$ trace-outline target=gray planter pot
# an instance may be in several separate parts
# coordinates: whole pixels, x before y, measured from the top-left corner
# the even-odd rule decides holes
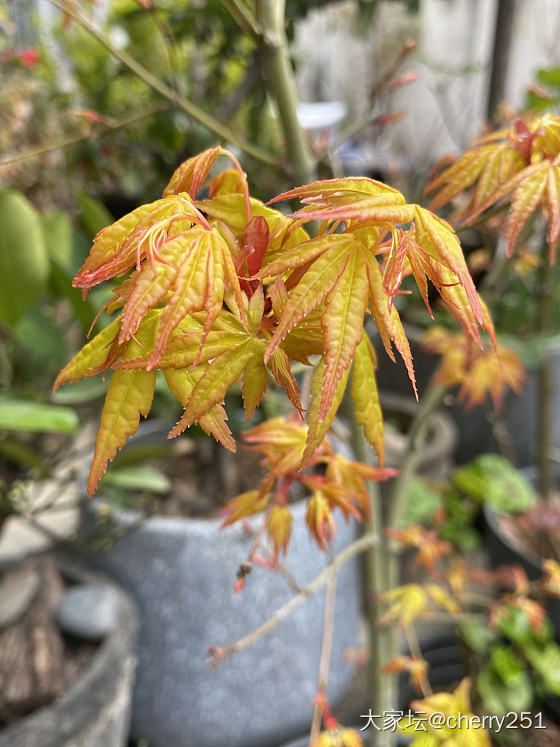
[[[118,609],[116,621],[109,634],[105,637],[85,671],[56,703],[35,712],[0,732],[0,747],[123,747],[127,744],[130,713],[131,691],[136,661],[134,651],[138,622],[137,612],[130,598],[114,585],[118,598]],[[105,578],[78,567],[75,561],[67,562],[61,561],[61,570],[69,580],[81,583],[111,583]]]
[[[139,659],[135,686],[131,733],[135,739],[144,739],[153,747],[273,747],[303,732],[311,718],[311,701],[316,692],[323,620],[324,592],[305,602],[264,639],[223,661],[214,672],[207,672],[208,646],[222,646],[239,639],[263,623],[293,595],[281,574],[256,567],[241,594],[233,591],[236,570],[248,553],[251,540],[240,525],[220,531],[220,521],[152,516],[138,524],[138,514],[119,510],[114,517],[119,528],[132,528],[105,554],[96,557],[95,564],[114,577],[137,598],[141,616]],[[334,703],[352,675],[351,666],[342,659],[344,649],[356,643],[360,603],[359,566],[357,559],[342,568],[337,585],[336,620],[329,696]],[[293,505],[294,528],[285,564],[303,587],[324,569],[324,557],[309,538],[304,522],[305,503]],[[357,524],[340,522],[335,545],[335,553],[354,540]],[[89,504],[84,522],[91,527],[96,503]]]

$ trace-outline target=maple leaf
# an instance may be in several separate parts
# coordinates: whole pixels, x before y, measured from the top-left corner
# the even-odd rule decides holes
[[[376,364],[376,358],[373,346],[365,333],[356,350],[352,367],[351,395],[354,402],[354,415],[357,424],[363,427],[365,436],[374,449],[381,466],[384,462],[384,439],[383,418],[379,399],[375,374]]]
[[[155,389],[156,371],[131,370],[129,371],[115,371],[110,380],[97,434],[94,455],[87,483],[88,496],[92,496],[109,461],[114,458],[119,448],[123,446],[127,438],[136,432],[141,416],[147,416],[151,408]],[[125,356],[135,357],[143,346],[153,344],[155,325],[145,323],[139,328],[137,339],[128,343]]]
[[[256,355],[262,355],[262,347],[256,339],[247,338],[217,357],[208,365],[200,378],[197,382],[187,403],[183,414],[175,427],[171,431],[168,437],[174,437],[205,415],[213,406],[222,402],[229,387],[239,379],[250,360]]]
[[[511,256],[520,233],[539,206],[548,223],[547,237],[551,265],[555,260],[555,255],[560,237],[560,117],[548,114],[526,122],[517,118],[509,129],[496,133],[491,144],[483,139],[428,185],[426,191],[431,192],[441,187],[430,205],[430,209],[436,209],[469,187],[474,186],[472,200],[459,216],[463,223],[471,223],[492,206],[511,204],[507,219],[507,236],[506,253]]]
[[[469,678],[465,678],[452,693],[443,692],[434,694],[422,700],[412,701],[411,706],[419,715],[411,721],[408,717],[400,722],[398,727],[400,732],[412,738],[411,747],[436,747],[440,745],[444,747],[491,747],[491,742],[486,729],[481,728],[480,717],[472,713],[469,695],[471,687],[471,682]],[[437,721],[435,725],[429,718],[434,714],[442,714],[445,718]]]
[[[459,400],[466,403],[468,409],[483,403],[489,394],[496,409],[500,409],[507,386],[519,393],[526,374],[519,358],[513,351],[498,343],[494,349],[473,349],[464,335],[451,333],[439,327],[434,327],[423,336],[423,344],[426,349],[441,356],[440,363],[434,375],[435,382],[446,387],[460,385]]]
[[[316,490],[308,500],[306,515],[306,523],[309,530],[321,550],[325,550],[327,544],[331,542],[336,531],[336,525],[333,519],[328,498],[321,490]]]
[[[159,247],[166,239],[178,221],[182,221],[184,226],[196,224],[208,227],[207,222],[194,205],[190,197],[185,192],[160,199],[152,203],[141,206],[111,225],[101,230],[95,237],[93,246],[87,259],[73,281],[75,287],[87,289],[107,279],[125,274],[135,265],[139,268],[142,261],[147,258],[151,261],[157,256]]]
[[[287,506],[276,503],[271,507],[266,519],[266,529],[269,537],[273,544],[274,552],[275,558],[281,553],[285,554],[290,540],[292,525],[292,516],[291,512]]]
[[[269,499],[267,495],[262,495],[258,490],[251,490],[243,493],[228,502],[222,511],[224,518],[222,524],[222,528],[230,525],[242,519],[260,512],[266,508]]]
[[[226,423],[227,415],[222,405],[217,404],[209,409],[207,413],[200,416],[197,423],[207,434],[212,436],[226,448],[232,452],[236,452],[236,446],[230,430]],[[187,406],[197,382],[202,375],[201,368],[190,371],[183,368],[177,369],[168,369],[163,372],[168,386],[171,393],[183,407]]]

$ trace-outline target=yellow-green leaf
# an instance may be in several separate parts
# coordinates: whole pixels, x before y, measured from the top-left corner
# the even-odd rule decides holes
[[[384,441],[383,418],[379,400],[377,385],[375,374],[376,362],[375,351],[365,332],[356,350],[352,367],[351,395],[355,405],[355,417],[357,424],[363,427],[365,436],[376,452],[380,466],[384,465]]]
[[[370,311],[375,321],[386,351],[391,359],[395,360],[391,347],[392,340],[404,360],[415,394],[416,390],[415,376],[412,361],[412,356],[409,343],[397,310],[394,304],[389,308],[389,300],[383,288],[383,278],[377,259],[373,258],[367,264],[367,273],[370,290]]]
[[[223,405],[214,405],[207,414],[200,417],[198,422],[200,426],[207,434],[211,435],[226,448],[232,452],[236,452],[236,446],[227,423],[227,414]],[[193,373],[182,369],[168,369],[164,373],[170,392],[184,408],[187,405],[199,377]]]
[[[222,402],[229,387],[235,383],[243,372],[249,360],[256,355],[262,355],[261,347],[255,339],[249,339],[220,355],[209,364],[204,373],[197,383],[181,417],[177,424],[170,433],[170,438],[191,425],[207,413],[214,405]]]
[[[77,353],[74,357],[60,372],[57,377],[52,390],[55,391],[61,386],[66,383],[74,383],[87,376],[91,371],[101,367],[107,358],[109,347],[115,338],[118,332],[120,324],[120,318],[117,318],[100,332]]]
[[[310,392],[312,398],[307,418],[308,431],[305,449],[302,459],[302,467],[311,459],[327,434],[342,400],[346,387],[349,369],[344,370],[336,388],[335,392],[325,416],[321,418],[319,414],[323,398],[323,380],[325,372],[325,362],[323,358],[317,366],[312,377]]]
[[[324,331],[325,365],[322,400],[318,418],[323,419],[328,411],[342,373],[349,368],[356,348],[362,336],[364,314],[367,306],[369,291],[367,271],[362,253],[357,243],[350,252],[345,268],[327,297],[325,312],[322,318],[322,326]]]
[[[265,363],[269,360],[274,351],[281,343],[287,334],[308,314],[318,305],[333,287],[344,270],[348,260],[347,244],[343,243],[333,246],[318,258],[305,273],[293,290],[289,294],[289,298],[283,310],[274,334],[267,347],[265,354]]]
[[[243,375],[243,379],[242,392],[247,421],[249,421],[255,410],[258,407],[267,388],[268,380],[268,374],[261,357],[253,357],[248,362]]]

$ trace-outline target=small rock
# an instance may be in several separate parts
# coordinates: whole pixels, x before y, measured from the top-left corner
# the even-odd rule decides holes
[[[39,587],[40,579],[38,574],[34,570],[26,569],[12,571],[8,571],[0,581],[0,631],[18,620],[25,612],[34,598]]]
[[[103,586],[84,585],[74,587],[65,593],[60,603],[57,616],[59,627],[65,633],[89,641],[97,641],[103,638],[111,629],[117,619],[118,596],[115,590],[109,586]]]

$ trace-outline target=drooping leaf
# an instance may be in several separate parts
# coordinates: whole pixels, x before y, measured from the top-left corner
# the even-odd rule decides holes
[[[355,405],[354,413],[357,424],[363,427],[365,436],[373,447],[378,458],[381,467],[384,462],[384,440],[383,417],[380,405],[375,374],[376,362],[375,352],[372,345],[365,332],[355,352],[352,368],[351,395]]]
[[[324,416],[320,418],[320,412],[323,401],[323,383],[326,367],[324,357],[317,366],[313,374],[310,391],[311,397],[311,403],[307,417],[308,430],[306,444],[302,459],[302,465],[306,464],[312,457],[329,431],[345,391],[348,377],[349,369],[343,371],[327,411]]]
[[[506,251],[509,257],[512,255],[515,245],[517,237],[540,202],[542,198],[548,183],[548,174],[549,168],[541,169],[531,177],[525,179],[514,192],[511,202],[511,207],[509,212],[507,242]]]
[[[236,446],[227,423],[227,413],[222,405],[216,404],[204,415],[199,418],[198,422],[200,426],[207,434],[211,435],[226,448],[232,452],[236,452]],[[182,406],[186,408],[195,386],[200,377],[200,373],[197,375],[184,369],[167,369],[164,373],[169,390]]]
[[[128,371],[115,371],[110,380],[97,434],[94,457],[90,469],[87,485],[88,496],[92,496],[109,462],[126,441],[127,437],[134,434],[138,427],[141,415],[146,417],[151,409],[156,383],[156,371],[130,370]],[[152,315],[151,319],[140,326],[136,340],[131,341],[126,348],[125,357],[136,358],[143,347],[150,348],[153,344],[156,327],[157,315]]]
[[[466,262],[456,235],[450,225],[427,210],[416,205],[415,214],[416,240],[421,247],[437,261],[454,274],[467,295],[474,317],[480,325],[483,320],[483,311],[473,282],[467,267]]]
[[[324,419],[328,411],[343,372],[349,368],[357,346],[362,336],[364,314],[367,306],[369,289],[366,266],[359,245],[355,245],[349,253],[348,260],[342,273],[326,298],[326,306],[322,321],[324,331],[325,367],[321,405],[318,418]]]
[[[53,391],[55,391],[64,384],[69,382],[74,383],[89,375],[103,365],[106,360],[109,353],[109,348],[118,333],[120,323],[120,319],[115,319],[111,324],[106,327],[100,332],[78,352],[70,362],[66,365],[58,375],[53,386]]]
[[[249,360],[245,369],[243,376],[243,381],[242,392],[247,421],[249,421],[253,414],[260,403],[268,385],[268,376],[267,371],[262,359],[255,357]]]
[[[348,261],[347,243],[341,243],[332,247],[325,252],[311,265],[295,288],[291,292],[273,336],[267,347],[265,354],[265,363],[269,360],[273,352],[281,343],[287,334],[308,314],[318,305],[333,287],[344,270]]]
[[[373,258],[366,263],[367,275],[370,288],[370,311],[375,321],[386,351],[391,359],[395,360],[391,347],[391,342],[393,341],[404,362],[415,393],[417,396],[414,371],[412,361],[412,356],[409,343],[397,310],[393,304],[389,310],[388,298],[383,289],[383,279],[377,259]]]
[[[182,416],[169,435],[173,437],[205,415],[213,406],[222,402],[229,387],[238,380],[252,357],[262,355],[262,347],[254,338],[242,342],[219,356],[210,363],[201,377],[196,384]]]

